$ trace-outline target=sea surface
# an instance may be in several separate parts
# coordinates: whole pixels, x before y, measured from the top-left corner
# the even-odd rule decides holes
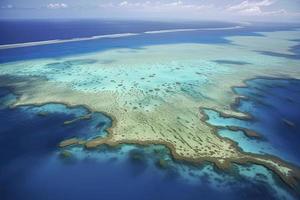
[[[199,166],[173,160],[167,148],[155,145],[146,147],[131,145],[123,145],[116,148],[102,147],[91,152],[79,146],[60,150],[57,145],[63,140],[74,137],[88,138],[107,135],[106,129],[111,126],[112,119],[101,113],[93,113],[90,120],[79,120],[66,126],[65,122],[87,114],[91,112],[82,106],[74,107],[51,103],[38,106],[33,105],[10,107],[18,99],[12,88],[0,87],[0,200],[42,200],[53,199],[57,200],[96,199],[114,200],[121,199],[169,199],[176,200],[215,199],[243,199],[247,200],[260,199],[296,199],[300,196],[285,185],[275,174],[260,165],[236,165],[228,172],[222,172],[209,163]],[[0,21],[1,33],[0,44],[7,44],[87,37],[98,35],[124,33],[143,33],[133,37],[94,40],[64,44],[55,44],[12,49],[0,50],[0,63],[73,55],[123,47],[137,49],[147,45],[182,43],[203,43],[207,44],[228,43],[227,36],[259,36],[260,31],[269,32],[283,30],[292,30],[300,26],[279,24],[250,26],[240,30],[176,32],[160,34],[142,34],[147,31],[188,28],[221,28],[239,25],[240,24],[215,22],[173,23],[110,21]],[[210,124],[220,126],[219,132],[220,136],[232,139],[246,152],[276,155],[296,165],[300,165],[299,149],[300,131],[300,81],[293,79],[271,79],[263,77],[246,81],[246,87],[235,87],[234,92],[245,97],[233,108],[251,115],[254,120],[243,120],[222,117],[214,110],[205,110]],[[254,130],[262,137],[250,138],[245,136],[242,131],[230,131],[225,127],[229,125]],[[291,50],[297,54],[293,59],[298,59],[299,45]],[[228,60],[220,58],[217,63],[230,64]],[[242,62],[232,64],[243,66]],[[162,158],[166,163],[161,165]]]
[[[61,151],[57,146],[60,141],[73,137],[93,137],[93,133],[98,133],[106,134],[105,129],[111,125],[111,119],[100,113],[94,113],[91,119],[87,121],[83,120],[64,126],[64,122],[89,113],[85,108],[81,107],[68,108],[61,104],[47,104],[43,106],[23,106],[15,108],[10,108],[16,97],[6,88],[0,88],[1,100],[0,119],[1,123],[0,138],[0,153],[1,157],[0,166],[0,192],[2,200],[27,199],[119,199],[185,199],[217,199],[221,197],[225,199],[275,199],[279,197],[294,198],[280,187],[290,190],[278,179],[273,180],[274,175],[262,167],[253,165],[245,166],[235,166],[229,174],[220,171],[208,164],[201,166],[194,166],[189,164],[173,161],[167,149],[157,146],[144,147],[129,145],[124,145],[118,148],[103,147],[94,151],[87,151],[79,147]],[[168,166],[162,167],[158,163],[161,158],[168,160]],[[71,155],[65,156],[65,151]],[[268,184],[274,184],[270,188]]]
[[[0,33],[1,31],[0,45],[53,40],[58,39],[64,39],[81,38],[111,34],[136,33],[140,34],[133,37],[109,38],[92,40],[81,42],[72,42],[67,45],[63,43],[57,44],[34,46],[24,48],[4,49],[0,49],[0,63],[10,62],[22,60],[28,60],[32,59],[61,57],[73,55],[87,53],[103,51],[118,48],[124,48],[139,49],[149,45],[189,43],[214,44],[225,44],[231,42],[225,37],[234,36],[263,36],[257,32],[268,32],[284,30],[296,30],[300,25],[298,24],[266,24],[257,24],[254,26],[246,26],[242,24],[217,22],[207,22],[165,23],[136,21],[138,22],[118,21],[87,21],[83,20],[67,21],[47,21],[33,20],[31,21],[0,21]],[[235,27],[236,26],[243,26],[243,29],[235,29],[223,31],[208,30],[200,31],[173,32],[157,34],[143,34],[144,32],[149,31],[184,29],[219,28]],[[295,46],[295,51],[299,53],[299,46]],[[272,52],[260,52],[266,54],[275,54]],[[284,57],[286,55],[279,55]]]
[[[299,144],[300,136],[300,81],[291,79],[267,79],[261,78],[247,81],[248,87],[234,88],[235,92],[248,98],[240,100],[239,104],[234,106],[240,111],[248,113],[252,116],[253,120],[243,120],[232,118],[225,118],[220,116],[216,111],[208,110],[206,112],[209,117],[209,123],[218,126],[235,126],[256,131],[261,136],[258,138],[250,138],[244,135],[242,131],[230,131],[225,128],[219,131],[220,135],[231,139],[237,142],[244,151],[249,152],[263,154],[271,154],[276,155],[300,166],[300,158],[299,154],[300,148]]]

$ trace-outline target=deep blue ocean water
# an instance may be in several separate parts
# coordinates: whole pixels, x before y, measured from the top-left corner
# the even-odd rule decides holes
[[[242,35],[259,36],[258,32],[264,32],[284,30],[291,30],[299,27],[299,24],[258,24],[248,26],[242,25],[244,29],[237,29],[222,31],[206,31],[174,32],[159,34],[143,34],[131,37],[98,39],[88,41],[72,42],[67,45],[63,44],[54,44],[43,46],[33,46],[31,47],[0,50],[0,63],[12,61],[31,59],[36,58],[59,57],[104,50],[115,48],[142,48],[147,45],[185,43],[230,43],[223,37]],[[188,28],[220,28],[238,26],[241,24],[218,22],[187,22],[183,23],[167,22],[153,22],[137,21],[135,22],[121,21],[77,20],[65,21],[38,20],[10,21],[0,21],[0,31],[1,33],[0,44],[9,44],[38,41],[43,41],[57,39],[66,39],[88,37],[98,35],[125,33],[141,33],[147,31]],[[274,54],[274,52],[260,52],[263,54]],[[295,46],[295,52],[299,52],[299,46]],[[290,56],[288,55],[276,55],[273,56]]]
[[[277,79],[273,80],[267,79],[256,79],[247,82],[249,88],[236,88],[235,90],[237,93],[248,97],[248,100],[243,100],[239,106],[239,110],[252,114],[255,117],[254,122],[249,128],[257,131],[262,134],[263,138],[276,149],[286,155],[283,157],[300,165],[300,154],[299,156],[300,148],[299,144],[300,138],[300,80],[294,80],[290,79],[286,80],[282,79]]]
[[[139,33],[147,31],[151,31],[171,29],[192,28],[207,28],[236,26],[234,23],[218,22],[183,22],[185,23],[168,22],[135,21],[129,21],[90,20],[63,20],[59,19],[57,20],[8,20],[0,21],[0,31],[1,33],[0,44],[8,44],[29,42],[59,39],[67,39],[89,37],[99,35],[122,33]]]
[[[255,139],[256,138],[251,139],[247,137],[241,132],[231,131],[224,129],[220,131],[221,135],[235,140],[244,151],[255,153],[276,155],[295,164],[300,165],[300,155],[299,157],[300,148],[299,144],[300,138],[300,80],[288,79],[260,79],[250,80],[246,82],[248,87],[238,87],[234,89],[237,94],[247,97],[234,106],[237,110],[248,113],[254,118],[251,120],[243,120],[232,118],[226,118],[222,117],[216,112],[211,110],[207,111],[209,118],[209,123],[220,126],[235,126],[248,129],[253,130],[260,134],[261,138]]]

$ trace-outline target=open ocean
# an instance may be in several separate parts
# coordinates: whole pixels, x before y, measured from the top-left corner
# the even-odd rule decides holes
[[[1,87],[0,95],[0,200],[41,200],[54,199],[58,200],[95,199],[115,200],[124,199],[141,200],[165,199],[180,200],[213,199],[242,199],[246,200],[261,199],[281,199],[280,194],[286,191],[291,194],[288,198],[295,199],[300,198],[275,176],[276,184],[285,190],[274,192],[274,188],[269,187],[270,182],[266,182],[260,173],[266,170],[259,166],[236,166],[228,173],[222,172],[207,163],[202,166],[193,166],[188,163],[173,161],[169,154],[168,150],[164,150],[165,156],[172,160],[172,164],[168,167],[163,169],[157,165],[158,157],[154,152],[156,147],[143,147],[131,145],[124,145],[118,148],[112,148],[104,147],[99,150],[76,153],[76,149],[71,151],[74,155],[67,158],[63,157],[57,145],[64,139],[76,136],[88,137],[97,131],[106,134],[105,129],[111,126],[111,119],[103,114],[99,113],[94,113],[91,120],[84,120],[64,126],[64,121],[72,119],[88,112],[84,107],[77,107],[69,108],[61,104],[48,104],[41,106],[24,106],[13,108],[8,107],[17,98],[10,89]],[[261,135],[262,139],[249,140],[241,133],[237,133],[221,128],[218,133],[237,142],[244,151],[263,154],[267,153],[276,155],[294,164],[300,165],[299,151],[300,131],[300,81],[286,78],[282,79],[268,79],[262,77],[247,81],[247,87],[233,89],[237,93],[243,95],[248,98],[235,105],[236,109],[251,114],[255,120],[249,121],[222,118],[216,112],[207,110],[209,124],[221,126],[232,125],[255,130]],[[224,36],[253,35],[257,36],[259,31],[271,32],[281,30],[291,30],[299,26],[281,24],[265,26],[259,24],[241,30],[177,32],[151,35],[142,34],[130,37],[86,41],[36,46],[12,49],[0,50],[0,63],[42,58],[59,57],[123,47],[132,48],[142,48],[146,45],[181,43],[228,43]],[[172,23],[109,21],[92,21],[39,21],[0,21],[0,44],[9,44],[40,41],[77,38],[108,34],[127,33],[142,33],[146,31],[187,28],[200,28],[237,26],[232,23],[211,22],[178,24]],[[292,50],[299,56],[299,45]],[[216,178],[208,180],[207,175]],[[237,169],[243,174],[238,176]],[[46,117],[40,112],[47,112]],[[270,178],[275,175],[270,172]]]

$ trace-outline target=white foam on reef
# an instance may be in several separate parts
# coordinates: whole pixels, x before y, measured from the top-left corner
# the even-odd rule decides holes
[[[144,34],[155,34],[164,33],[179,32],[200,31],[212,31],[229,30],[243,28],[242,26],[232,26],[234,27],[216,28],[207,28],[187,29],[172,29],[164,30],[152,31],[148,31],[141,33],[129,33],[113,34],[101,35],[89,37],[78,38],[66,39],[62,40],[60,39],[43,41],[31,42],[22,43],[10,44],[0,45],[0,50],[3,49],[19,48],[23,47],[38,46],[43,45],[54,44],[72,42],[84,41],[91,40],[108,38],[112,39],[113,38],[117,38],[126,37]]]
[[[124,33],[120,34],[113,34],[103,35],[88,37],[80,38],[76,38],[61,40],[60,39],[54,40],[40,41],[34,42],[20,43],[14,44],[0,45],[0,49],[6,49],[23,47],[34,46],[44,45],[51,44],[63,43],[72,42],[83,41],[99,39],[108,38],[114,38],[127,37],[131,36],[138,35],[138,33]]]
[[[235,26],[231,27],[217,28],[204,28],[188,29],[171,29],[163,30],[153,31],[149,31],[143,32],[146,34],[153,34],[164,33],[177,32],[181,32],[198,31],[211,31],[226,30],[239,29],[244,27],[241,26]]]

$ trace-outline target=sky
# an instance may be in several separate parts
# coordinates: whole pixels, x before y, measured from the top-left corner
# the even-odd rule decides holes
[[[233,21],[257,21],[290,22],[300,22],[300,0],[0,0],[0,18],[19,18],[23,19],[30,18],[45,18],[49,19],[60,18],[64,19],[75,18],[90,18],[123,19],[150,20],[193,20],[197,21],[204,20]]]

